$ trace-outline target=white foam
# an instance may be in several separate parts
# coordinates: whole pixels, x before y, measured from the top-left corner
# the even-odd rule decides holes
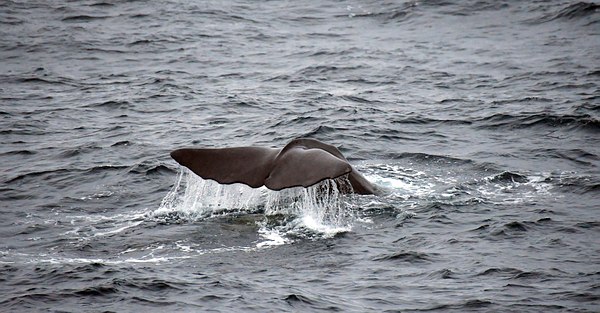
[[[134,227],[142,223],[144,221],[137,221],[133,222],[128,222],[128,224],[124,226],[104,232],[100,232],[93,234],[93,237],[97,237],[111,235],[122,232],[123,231],[132,227]]]
[[[116,214],[111,216],[103,215],[67,215],[66,218],[70,219],[69,224],[74,226],[73,229],[65,231],[60,235],[70,236],[99,237],[113,235],[142,224],[147,216],[147,212],[146,210],[140,211],[123,214]],[[98,232],[98,228],[103,229]]]
[[[316,219],[312,216],[308,215],[302,217],[301,221],[303,226],[307,227],[309,229],[323,234],[325,238],[329,238],[341,233],[348,232],[352,230],[351,225],[347,224],[348,225],[343,225],[333,226],[328,224],[322,223],[322,221]]]
[[[376,174],[370,174],[364,176],[378,186],[391,191],[394,194],[401,197],[404,196],[410,197],[411,196],[417,196],[417,197],[429,195],[434,191],[435,184],[432,183],[418,177],[386,177]]]
[[[522,182],[516,181],[512,178],[510,182],[493,182],[497,175],[488,176],[481,179],[482,184],[476,187],[476,191],[486,199],[490,201],[506,204],[517,204],[528,203],[532,201],[536,201],[541,196],[547,196],[551,195],[550,189],[552,188],[552,184],[548,183],[545,178],[550,174],[531,174],[526,176],[526,180]]]
[[[262,248],[270,246],[276,246],[286,244],[292,242],[290,239],[287,239],[282,236],[278,231],[274,230],[268,230],[264,228],[260,228],[259,232],[262,238],[263,238],[267,240],[260,242],[255,246],[258,248]]]
[[[40,263],[61,264],[89,264],[94,263],[114,265],[125,264],[158,263],[172,262],[178,260],[189,259],[201,255],[223,253],[234,251],[251,251],[256,249],[256,247],[241,247],[237,246],[211,249],[180,249],[176,255],[155,256],[154,252],[158,250],[167,250],[163,245],[152,247],[147,247],[141,250],[150,250],[151,252],[142,256],[134,257],[126,257],[127,253],[133,252],[138,249],[122,251],[117,257],[105,258],[92,258],[70,257],[52,256],[45,254],[33,256],[34,255],[21,255],[25,259],[24,263],[29,263],[36,264]],[[8,264],[9,262],[0,261],[0,263],[4,263]]]

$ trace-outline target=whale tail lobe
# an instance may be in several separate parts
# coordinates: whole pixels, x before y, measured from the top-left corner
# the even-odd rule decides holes
[[[352,172],[352,167],[344,158],[340,158],[321,147],[310,145],[313,141],[325,146],[316,140],[302,139],[291,142],[282,149],[255,147],[246,147],[193,149],[189,148],[174,150],[171,155],[178,163],[186,167],[199,176],[205,179],[211,179],[223,184],[242,183],[254,188],[265,185],[268,189],[277,190],[293,187],[308,187],[327,179],[333,179]]]

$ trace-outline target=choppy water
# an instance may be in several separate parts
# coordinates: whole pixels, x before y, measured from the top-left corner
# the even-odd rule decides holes
[[[13,312],[239,311],[252,312],[311,311],[375,312],[555,311],[592,312],[600,310],[600,90],[600,16],[598,4],[572,1],[287,1],[6,1],[0,2],[0,182],[0,311]],[[363,174],[389,192],[384,196],[342,196],[330,185],[276,192],[236,185],[224,186],[192,176],[169,158],[169,150],[186,146],[215,147],[253,145],[280,147],[295,137],[312,137],[337,146]]]

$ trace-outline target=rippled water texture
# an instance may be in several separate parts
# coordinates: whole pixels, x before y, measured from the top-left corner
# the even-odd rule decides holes
[[[210,310],[220,312],[405,312],[424,311],[447,312],[598,312],[600,308],[600,100],[600,5],[588,2],[564,1],[137,1],[0,1],[0,239],[0,312],[197,312]],[[381,196],[346,195],[330,180],[306,189],[295,188],[278,192],[202,180],[170,159],[169,152],[180,147],[281,146],[296,137],[311,137],[337,146],[360,172],[387,191]]]

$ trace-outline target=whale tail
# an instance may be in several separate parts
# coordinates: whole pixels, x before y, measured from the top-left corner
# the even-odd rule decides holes
[[[333,179],[352,172],[353,168],[335,147],[312,139],[296,139],[289,143],[282,149],[254,147],[215,148],[197,149],[188,148],[175,150],[170,155],[179,163],[204,179],[211,179],[223,184],[242,183],[254,188],[265,186],[270,189],[277,190],[293,187],[308,187],[327,179]]]

